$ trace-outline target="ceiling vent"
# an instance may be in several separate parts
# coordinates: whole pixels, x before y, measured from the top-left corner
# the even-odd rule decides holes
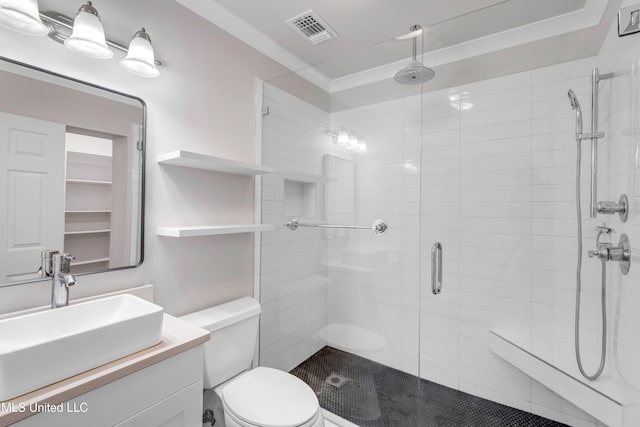
[[[315,45],[338,36],[336,32],[313,10],[309,10],[286,21],[292,28],[306,39]]]

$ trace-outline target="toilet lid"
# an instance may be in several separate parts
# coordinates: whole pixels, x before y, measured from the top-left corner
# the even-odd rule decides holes
[[[243,374],[225,386],[222,392],[222,399],[227,409],[240,419],[250,424],[268,427],[293,427],[302,425],[315,416],[319,409],[318,399],[312,389],[298,378],[285,372],[270,368],[260,367]]]

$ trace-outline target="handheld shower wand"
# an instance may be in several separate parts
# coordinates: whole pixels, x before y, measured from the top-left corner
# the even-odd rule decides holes
[[[576,116],[575,133],[577,140],[582,138],[583,129],[582,116],[582,111],[578,99],[573,90],[569,89],[567,94],[569,99],[570,104],[572,109],[576,111]]]

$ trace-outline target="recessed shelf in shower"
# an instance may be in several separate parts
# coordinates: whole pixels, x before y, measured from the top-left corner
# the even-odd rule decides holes
[[[285,217],[295,217],[300,218],[313,219],[317,217],[316,206],[317,190],[315,182],[301,181],[296,179],[284,178],[283,212]]]

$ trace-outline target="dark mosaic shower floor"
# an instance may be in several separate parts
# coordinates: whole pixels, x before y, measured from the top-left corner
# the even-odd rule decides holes
[[[535,415],[499,404],[416,377],[358,356],[329,347],[325,347],[290,372],[311,386],[318,396],[321,406],[329,411],[362,427],[430,426],[499,427],[509,426],[518,427],[557,427],[565,425]],[[346,377],[346,381],[339,388],[326,382],[340,383],[340,377]],[[332,381],[327,379],[332,373],[337,374]]]

